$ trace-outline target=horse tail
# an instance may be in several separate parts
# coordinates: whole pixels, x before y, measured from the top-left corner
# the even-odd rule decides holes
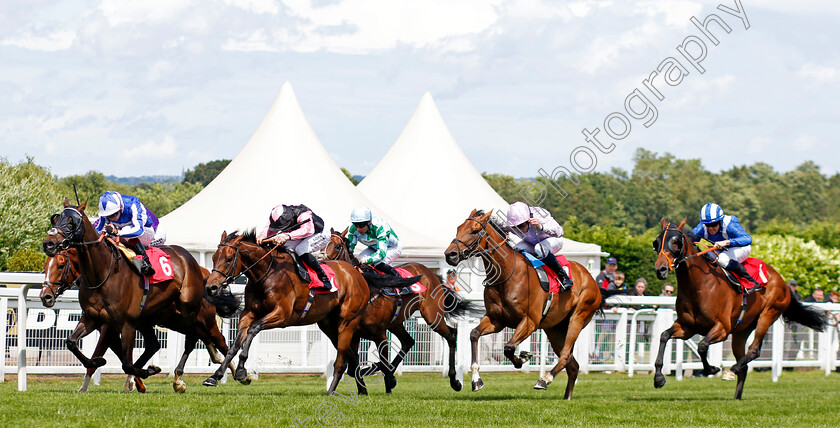
[[[454,291],[446,287],[443,287],[445,295],[444,296],[444,305],[445,316],[448,321],[452,321],[452,318],[461,317],[479,311],[480,309],[477,305],[467,300]]]
[[[628,290],[623,290],[619,289],[613,290],[604,289],[600,287],[597,287],[601,295],[601,303],[599,307],[595,312],[597,315],[604,316],[604,310],[608,308],[606,301],[609,297],[620,295],[626,295],[628,292]]]
[[[370,287],[381,289],[382,288],[396,288],[400,289],[409,287],[422,279],[422,275],[407,278],[403,278],[385,275],[371,271],[369,272],[362,272],[362,275],[368,283]]]
[[[791,298],[790,304],[787,309],[783,312],[783,317],[786,322],[795,322],[810,328],[821,332],[825,330],[827,319],[826,313],[818,308],[804,305],[798,300]]]
[[[205,294],[204,298],[216,308],[216,314],[223,318],[231,318],[237,315],[241,312],[240,303],[240,299],[232,294],[229,287],[222,287],[218,297],[213,297],[208,294]]]

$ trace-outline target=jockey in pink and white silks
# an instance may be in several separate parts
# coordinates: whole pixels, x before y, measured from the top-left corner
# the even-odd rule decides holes
[[[166,235],[156,216],[142,204],[138,198],[130,195],[122,195],[115,191],[106,191],[100,197],[98,206],[99,210],[99,218],[94,225],[97,232],[105,231],[112,235],[117,235],[126,240],[128,244],[133,245],[142,258],[142,262],[137,265],[139,271],[144,275],[149,276],[155,274],[144,249],[149,246],[158,246],[165,243]]]
[[[325,228],[324,221],[305,205],[285,205],[281,204],[272,209],[267,223],[257,234],[258,243],[272,242],[280,245],[296,254],[300,260],[314,271],[327,289],[331,289],[331,283],[313,253],[324,249],[329,242],[330,235],[329,228]]]
[[[760,284],[749,274],[741,263],[749,257],[751,250],[752,237],[746,232],[740,224],[737,217],[732,215],[724,215],[722,208],[718,204],[708,203],[701,210],[700,216],[701,221],[693,230],[693,241],[697,242],[702,238],[714,243],[714,247],[718,249],[726,249],[717,255],[717,263],[720,267],[729,271],[754,283],[756,287]],[[707,253],[707,257],[714,258],[714,253]]]
[[[574,284],[554,256],[563,246],[563,229],[546,209],[538,208],[533,208],[523,202],[519,201],[510,205],[507,215],[508,226],[506,229],[514,233],[522,239],[517,245],[515,249],[534,255],[557,274],[562,283],[561,291],[565,291]]]
[[[357,244],[361,243],[367,247],[359,255],[360,263],[370,265],[386,274],[397,276],[400,275],[389,265],[401,255],[402,247],[396,234],[387,222],[379,217],[373,216],[369,208],[361,205],[353,209],[350,220],[352,224],[348,229],[349,248],[352,253]]]

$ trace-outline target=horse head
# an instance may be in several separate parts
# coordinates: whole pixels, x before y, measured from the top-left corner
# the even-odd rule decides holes
[[[235,232],[230,235],[225,232],[222,233],[220,242],[212,258],[213,264],[213,268],[205,283],[205,288],[209,296],[218,297],[222,287],[231,283],[235,278],[241,274],[243,264],[242,263],[241,251],[239,247],[244,236]]]
[[[485,213],[480,210],[473,209],[469,216],[457,229],[455,237],[445,251],[445,257],[448,264],[455,266],[460,262],[473,256],[487,247],[487,232],[486,228],[490,220],[493,211]]]
[[[44,266],[45,276],[45,280],[40,295],[41,301],[45,307],[51,307],[55,304],[57,297],[69,288],[77,283],[80,278],[80,274],[76,267],[76,258],[75,249],[71,248],[57,253],[56,255],[47,259]]]
[[[69,248],[71,244],[77,244],[83,242],[84,236],[86,229],[85,224],[89,222],[85,216],[84,211],[86,207],[87,201],[78,206],[72,206],[66,197],[63,204],[64,208],[60,214],[51,216],[52,228],[47,232],[47,236],[44,240],[42,246],[46,255],[53,257],[60,251]]]
[[[657,278],[662,280],[666,279],[670,270],[673,270],[680,261],[685,258],[687,248],[692,247],[692,245],[685,234],[682,230],[686,223],[686,219],[684,219],[678,224],[669,223],[663,217],[660,222],[662,231],[653,242],[654,251],[658,253],[654,268]]]
[[[341,260],[350,263],[353,258],[355,258],[349,248],[349,240],[347,237],[349,227],[342,232],[338,232],[332,229],[331,230],[330,239],[325,249],[325,255],[328,260]]]

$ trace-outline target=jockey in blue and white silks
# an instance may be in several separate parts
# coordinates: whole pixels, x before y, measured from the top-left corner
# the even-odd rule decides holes
[[[724,215],[722,208],[718,204],[708,203],[701,210],[700,215],[701,221],[692,231],[695,235],[694,239],[695,243],[702,238],[712,242],[716,248],[724,250],[717,255],[717,264],[723,268],[758,285],[755,279],[751,277],[741,263],[749,257],[751,250],[752,237],[748,234],[740,224],[737,217],[732,215]],[[707,253],[712,257],[714,253]]]
[[[348,230],[349,248],[352,253],[357,244],[361,243],[367,247],[359,255],[360,263],[370,265],[387,274],[398,276],[400,275],[389,265],[401,255],[402,247],[396,234],[387,222],[379,217],[373,216],[369,208],[361,205],[353,209],[350,217],[351,225]]]
[[[519,201],[509,205],[507,216],[508,225],[504,228],[523,239],[517,244],[516,249],[535,255],[539,259],[556,273],[562,282],[562,291],[565,291],[574,284],[553,254],[557,252],[563,247],[563,229],[546,209],[534,209],[523,202]]]
[[[140,202],[139,198],[128,195],[122,195],[115,191],[107,191],[100,196],[98,207],[99,211],[99,218],[94,225],[97,232],[105,231],[110,234],[117,235],[121,238],[128,240],[142,257],[142,263],[138,268],[143,275],[153,275],[154,273],[145,251],[146,247],[153,245],[158,246],[165,243],[166,237],[165,231],[160,227],[158,218]]]

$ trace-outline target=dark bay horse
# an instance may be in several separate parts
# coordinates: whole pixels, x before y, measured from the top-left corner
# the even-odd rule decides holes
[[[274,249],[258,245],[254,229],[243,233],[222,234],[220,243],[213,257],[213,270],[206,282],[207,291],[212,296],[218,294],[224,285],[228,284],[236,277],[244,273],[249,280],[245,290],[245,303],[238,326],[238,334],[221,367],[203,383],[208,386],[215,386],[224,373],[224,367],[241,351],[239,362],[234,376],[236,380],[244,379],[247,374],[245,365],[253,339],[262,330],[317,323],[319,327],[330,339],[337,350],[333,380],[326,394],[333,394],[345,369],[349,368],[351,373],[357,380],[358,358],[352,349],[353,338],[357,331],[370,296],[368,285],[364,277],[350,264],[338,261],[326,262],[336,274],[336,282],[341,286],[337,292],[316,295],[308,309],[307,305],[310,289],[299,277],[293,257],[282,248]]]
[[[731,348],[737,362],[731,369],[738,377],[734,399],[741,399],[749,362],[759,357],[763,340],[770,327],[780,316],[821,332],[825,326],[825,316],[818,310],[806,307],[791,297],[789,289],[784,280],[771,266],[766,265],[770,280],[765,286],[747,295],[744,313],[741,309],[743,295],[732,287],[720,267],[699,255],[688,232],[684,231],[685,219],[678,224],[669,223],[662,219],[661,224],[662,231],[653,243],[654,249],[658,254],[655,264],[655,272],[659,279],[666,279],[670,270],[676,271],[678,285],[676,303],[677,319],[671,327],[662,333],[655,368],[654,386],[659,389],[665,385],[666,379],[662,373],[663,359],[667,341],[672,338],[687,340],[696,334],[704,336],[698,345],[698,350],[706,375],[717,374],[721,368],[710,366],[707,359],[709,345],[723,341],[732,334]],[[755,335],[749,350],[745,351],[746,340],[754,330]]]
[[[92,289],[81,282],[75,248],[69,248],[47,259],[44,266],[45,280],[40,295],[44,307],[52,307],[61,294],[75,284],[79,289],[80,302],[89,302]],[[97,368],[105,364],[103,357],[108,347],[116,354],[120,354],[120,338],[98,315],[95,311],[91,311],[89,305],[82,305],[83,313],[75,330],[89,323],[92,317],[99,327],[100,336],[91,358],[79,357],[80,361],[92,363],[93,367],[87,367],[85,378],[79,392],[83,393],[87,391],[91,379]],[[227,344],[216,322],[217,309],[209,300],[205,299],[202,304],[195,334],[205,345],[213,363],[221,363],[228,348]],[[184,352],[175,371],[172,388],[177,392],[185,392],[186,385],[181,378],[186,360],[194,348],[195,342],[189,343],[189,334],[185,338]],[[138,391],[145,392],[143,381],[130,375],[126,380],[126,392],[131,390],[132,382],[136,384]],[[83,337],[73,338],[72,334],[67,340],[68,347],[74,354],[79,353],[78,342]],[[232,312],[238,309],[239,303],[235,298],[223,310]],[[210,272],[202,268],[203,276],[208,276]],[[231,363],[230,368],[232,375],[235,369]],[[87,335],[91,330],[85,329]],[[151,339],[143,337],[147,341]]]
[[[575,284],[570,292],[559,293],[554,298],[548,313],[543,316],[547,295],[540,285],[537,273],[525,256],[514,250],[507,241],[505,231],[490,217],[493,213],[473,210],[467,219],[458,227],[456,237],[447,248],[445,254],[447,263],[453,266],[466,259],[477,256],[483,261],[487,275],[484,294],[486,313],[470,336],[472,348],[472,387],[475,392],[484,386],[479,374],[478,355],[478,341],[481,336],[498,332],[506,327],[515,328],[512,338],[504,346],[504,355],[518,368],[531,356],[524,350],[518,357],[515,353],[516,347],[538,329],[544,330],[558,358],[557,364],[535,384],[534,389],[545,389],[561,371],[566,368],[568,379],[564,398],[570,400],[580,366],[572,354],[572,349],[579,334],[601,307],[602,296],[597,285],[587,270],[578,263],[571,261],[571,276]]]
[[[49,256],[55,256],[58,252],[71,247],[75,248],[78,261],[78,269],[82,283],[90,287],[90,293],[80,293],[81,304],[90,315],[84,324],[79,324],[67,341],[68,347],[87,368],[95,367],[104,361],[90,361],[78,349],[78,340],[106,323],[111,334],[120,336],[119,356],[124,373],[143,379],[160,372],[160,368],[155,366],[143,367],[161,347],[154,333],[154,325],[161,325],[184,333],[189,343],[195,344],[199,327],[198,316],[202,306],[204,291],[204,278],[202,269],[188,251],[178,246],[166,246],[160,247],[170,257],[174,279],[151,285],[145,296],[143,278],[133,270],[130,263],[108,239],[102,239],[84,213],[86,202],[77,207],[71,205],[65,198],[63,211],[53,218],[53,225],[43,242],[44,251]],[[136,362],[132,359],[137,330],[146,338],[145,350]]]
[[[420,294],[411,294],[398,297],[387,296],[380,291],[376,293],[365,312],[365,317],[372,319],[361,324],[368,325],[383,321],[388,331],[392,332],[400,341],[401,349],[387,368],[381,363],[380,367],[386,375],[386,389],[388,386],[388,370],[392,374],[415,343],[413,339],[402,324],[418,310],[431,329],[446,340],[449,348],[449,372],[450,386],[456,391],[460,391],[463,385],[456,377],[455,361],[456,351],[457,327],[449,325],[453,317],[461,316],[473,310],[473,305],[442,284],[430,269],[419,263],[408,263],[397,266],[405,269],[415,276],[422,276],[421,283],[426,286],[426,291]],[[341,233],[331,230],[330,242],[325,249],[327,259],[344,261],[350,263],[359,264],[358,260],[349,249],[349,241],[346,236],[348,228]],[[376,342],[378,348],[383,349],[382,342]]]

